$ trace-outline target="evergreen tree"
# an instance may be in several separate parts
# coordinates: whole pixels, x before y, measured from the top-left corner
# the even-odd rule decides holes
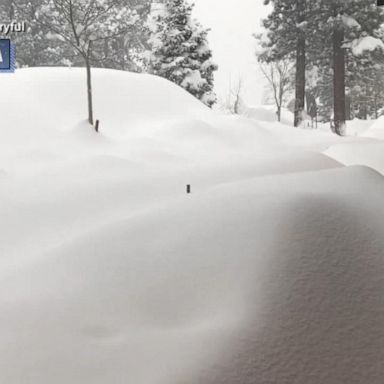
[[[347,107],[350,111],[350,118],[356,117],[360,119],[378,118],[380,110],[384,107],[384,87],[383,52],[377,51],[372,52],[366,52],[361,56],[353,56],[353,59],[351,53],[347,54],[347,85],[349,100]]]
[[[305,88],[306,56],[307,42],[309,30],[307,21],[311,18],[312,2],[305,0],[294,1],[290,0],[264,0],[264,4],[272,3],[274,9],[263,22],[263,24],[267,31],[268,40],[263,45],[264,49],[269,49],[268,60],[276,62],[288,58],[295,61],[295,66],[296,70],[295,77],[295,98],[294,121],[294,126],[298,126],[302,123],[305,104]]]
[[[364,99],[362,93],[371,100],[371,104],[376,105],[373,110],[380,110],[380,92],[378,86],[374,86],[380,79],[378,67],[383,68],[383,60],[377,61],[378,53],[374,48],[374,54],[369,53],[365,50],[368,46],[363,43],[366,37],[380,38],[379,27],[384,21],[383,10],[377,7],[375,3],[369,0],[320,0],[313,2],[302,0],[265,0],[265,4],[271,2],[274,6],[273,10],[264,23],[268,39],[263,48],[269,48],[269,60],[276,61],[287,55],[296,60],[296,89],[295,126],[300,120],[299,114],[303,108],[304,92],[309,93],[311,98],[315,99],[318,111],[324,119],[332,119],[334,132],[342,135],[346,119],[351,117],[354,112],[354,98]],[[314,70],[317,74],[317,79],[315,83],[308,84],[305,74]],[[359,44],[363,53],[364,59],[358,56],[356,47]]]
[[[351,91],[356,84],[356,79],[362,78],[358,73],[362,74],[369,60],[368,66],[374,66],[373,58],[368,51],[363,54],[368,60],[362,60],[356,54],[354,46],[367,36],[376,36],[378,29],[383,22],[383,12],[372,2],[368,0],[351,0],[347,2],[340,0],[335,0],[331,2],[327,0],[321,0],[316,3],[316,10],[313,20],[313,24],[318,33],[313,40],[314,56],[320,59],[320,65],[332,68],[333,79],[332,83],[333,93],[333,113],[334,129],[337,134],[343,134],[346,119],[351,117],[351,99],[353,95]]]
[[[103,44],[98,47],[95,51],[93,60],[101,67],[137,72],[141,72],[145,70],[145,64],[144,59],[145,53],[149,48],[146,36],[146,21],[150,11],[151,0],[121,0],[121,6],[125,6],[136,13],[138,17],[135,23],[131,25],[123,34],[118,35],[111,39],[105,40]]]
[[[212,53],[209,47],[207,39],[208,30],[202,27],[197,21],[192,19],[192,12],[193,6],[186,2],[186,0],[166,0],[160,12],[153,13],[149,21],[150,36],[149,41],[151,49],[149,60],[149,70],[154,74],[166,78],[182,87],[210,107],[215,103],[216,99],[213,91],[214,83],[214,73],[217,69],[217,65],[212,60]]]

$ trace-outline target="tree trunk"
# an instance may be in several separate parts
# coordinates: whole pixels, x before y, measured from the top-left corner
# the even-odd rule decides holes
[[[344,40],[344,28],[340,23],[336,23],[334,28],[333,37],[333,76],[334,98],[334,121],[335,133],[341,136],[344,132],[343,131],[345,126],[346,116],[345,84],[345,52],[342,47]]]
[[[351,99],[350,95],[347,95],[346,98],[346,120],[352,120],[351,105]]]
[[[14,21],[15,15],[15,9],[14,2],[15,1],[11,0],[9,2],[9,14],[10,20],[9,20],[10,22]]]
[[[235,114],[239,114],[240,110],[240,99],[238,95],[236,95],[236,97],[234,105],[234,112]]]
[[[87,89],[88,109],[88,121],[92,126],[94,122],[93,113],[93,109],[92,90],[91,67],[91,65],[89,57],[86,57],[85,62],[86,62],[87,82]]]
[[[277,116],[278,122],[281,122],[281,106],[278,106],[277,111]]]
[[[360,112],[361,110],[360,114],[360,118],[363,120],[367,120],[367,112],[368,114],[367,107],[367,102],[365,101],[363,101],[361,105]]]
[[[303,119],[303,114],[305,106],[305,81],[306,59],[305,55],[306,53],[306,40],[304,35],[300,34],[297,42],[296,57],[296,64],[295,97],[294,124],[295,127],[299,127]]]

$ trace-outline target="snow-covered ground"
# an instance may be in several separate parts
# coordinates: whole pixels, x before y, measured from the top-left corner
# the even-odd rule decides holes
[[[341,138],[322,130],[296,129],[272,121],[265,110],[248,118],[223,116],[212,112],[178,87],[160,78],[107,70],[94,70],[95,112],[101,124],[101,134],[94,133],[82,119],[86,112],[84,74],[82,69],[43,69],[20,70],[13,76],[0,77],[0,177],[0,384],[218,384],[289,384],[381,384],[384,373],[384,224],[384,179],[383,134],[377,122],[362,134]],[[192,194],[185,194],[186,184],[192,184]]]

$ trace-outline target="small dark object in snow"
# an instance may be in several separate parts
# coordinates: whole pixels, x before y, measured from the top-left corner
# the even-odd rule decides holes
[[[96,120],[95,129],[96,132],[99,132],[99,120]]]
[[[187,191],[187,194],[190,194],[191,192],[191,185],[187,185],[187,189],[186,187]]]

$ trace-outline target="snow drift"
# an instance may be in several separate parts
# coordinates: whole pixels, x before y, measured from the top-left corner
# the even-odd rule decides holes
[[[384,344],[382,295],[384,287],[383,231],[381,223],[383,212],[374,202],[384,193],[382,178],[367,169],[351,169],[256,179],[224,185],[200,194],[183,197],[158,209],[129,216],[89,232],[42,255],[39,259],[3,276],[1,285],[2,377],[6,383],[109,383],[122,379],[134,383],[217,383],[285,382],[293,376],[296,383],[359,383],[368,379],[370,383],[381,383],[384,368],[381,364]]]
[[[364,134],[363,136],[384,140],[384,116],[381,116],[380,118],[376,120]]]
[[[43,135],[53,134],[56,129],[68,129],[83,118],[86,114],[86,91],[84,79],[84,69],[76,68],[34,68],[18,70],[13,76],[1,76],[2,91],[0,95],[0,100],[3,110],[7,109],[7,114],[3,115],[2,129],[12,126],[15,134],[20,141],[20,135],[36,136],[36,127],[45,131]],[[97,69],[93,71],[93,79],[95,118],[100,119],[102,125],[112,133],[114,129],[123,134],[127,134],[139,124],[141,129],[147,123],[155,123],[160,120],[166,120],[170,117],[175,118],[199,118],[208,113],[209,109],[182,89],[171,83],[159,77],[142,74]]]
[[[2,89],[11,96],[0,103],[7,126],[1,125],[0,226],[0,381],[9,384],[105,384],[122,382],[136,384],[258,383],[337,384],[381,384],[384,373],[384,302],[384,277],[383,176],[366,167],[346,167],[319,152],[344,140],[323,132],[294,130],[278,124],[216,115],[180,89],[162,79],[103,70],[94,71],[96,110],[104,128],[99,136],[81,121],[85,104],[83,72],[76,69],[37,69],[19,71],[15,77],[0,78]],[[185,194],[185,184],[192,184],[192,195]]]
[[[346,165],[366,165],[376,170],[382,174],[384,174],[384,143],[377,141],[372,141],[369,140],[360,142],[345,144],[335,144],[325,151],[325,154]]]

